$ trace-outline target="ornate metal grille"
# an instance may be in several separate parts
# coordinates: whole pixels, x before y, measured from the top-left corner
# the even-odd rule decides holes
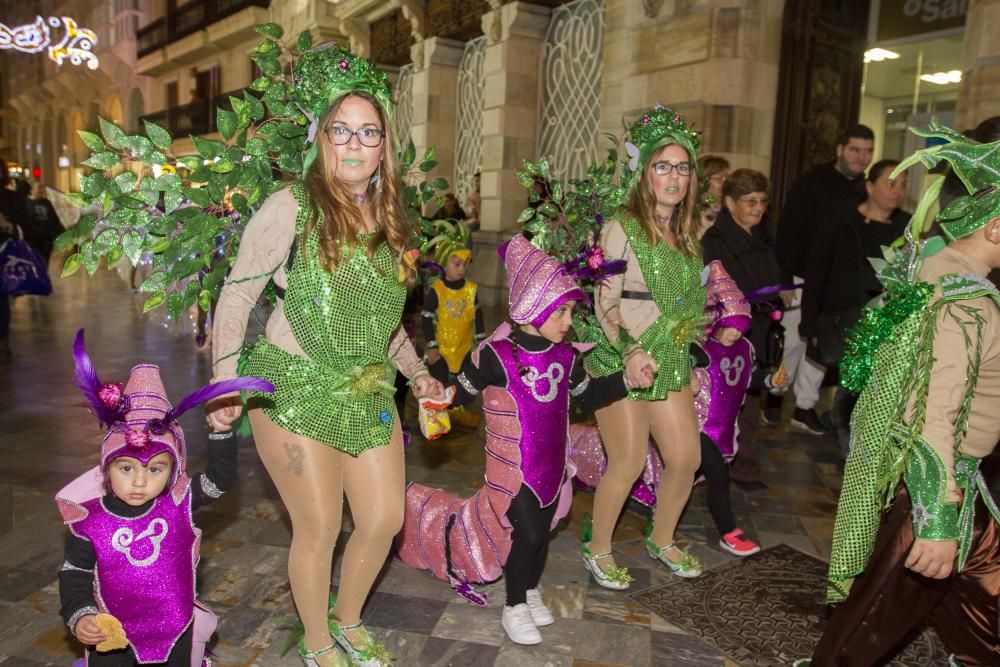
[[[553,10],[543,46],[542,62],[538,154],[551,157],[553,164],[553,175],[558,178],[581,178],[595,158],[599,128],[601,79],[604,25],[604,0],[576,0]]]
[[[410,137],[413,112],[412,86],[413,80],[413,64],[407,64],[399,69],[396,82],[393,88],[396,106],[392,124],[395,138],[400,149],[405,148]]]
[[[466,194],[473,189],[473,177],[480,168],[482,157],[482,114],[484,99],[484,65],[486,37],[480,37],[466,43],[462,58],[459,65],[457,88],[457,133],[456,137],[457,155],[453,189],[460,202],[464,201]]]

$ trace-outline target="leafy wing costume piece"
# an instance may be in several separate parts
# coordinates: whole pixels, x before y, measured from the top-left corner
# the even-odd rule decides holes
[[[83,165],[94,170],[82,178],[81,192],[70,195],[81,208],[96,205],[103,213],[83,215],[77,225],[57,238],[57,248],[77,250],[64,262],[63,277],[82,269],[92,276],[103,262],[109,269],[126,258],[134,267],[143,253],[152,253],[152,272],[138,288],[148,295],[143,312],[165,305],[174,320],[196,303],[204,310],[216,299],[238,252],[244,225],[273,191],[284,182],[302,177],[315,155],[317,127],[330,103],[350,91],[367,92],[391,113],[392,99],[386,76],[367,61],[330,42],[313,48],[309,31],[304,31],[292,42],[283,41],[284,30],[272,22],[256,27],[264,38],[251,57],[262,73],[239,97],[232,96],[216,110],[217,138],[190,136],[195,153],[182,155],[168,129],[144,120],[144,134],[130,135],[112,122],[100,119],[100,134],[80,131],[80,137],[93,154]],[[411,174],[417,153],[411,141],[399,154],[400,168],[408,183],[402,192],[410,220],[416,225],[424,223],[421,209],[447,187],[447,181],[422,176],[435,168],[434,149],[428,149]]]
[[[851,441],[835,526],[827,595],[829,602],[845,601],[854,579],[865,570],[875,544],[882,512],[893,500],[900,481],[906,484],[913,504],[914,535],[919,539],[959,540],[957,567],[961,571],[971,544],[973,507],[980,493],[996,519],[1000,516],[978,469],[979,459],[960,453],[975,392],[984,339],[984,318],[968,300],[990,296],[1000,307],[1000,294],[992,284],[978,276],[948,274],[932,285],[917,276],[923,259],[944,245],[939,239],[920,240],[930,202],[938,193],[933,188],[925,193],[906,235],[907,245],[887,253],[886,260],[875,267],[887,291],[881,305],[866,309],[858,325],[849,333],[841,368],[844,387],[860,394],[851,419]],[[930,167],[946,159],[971,193],[954,201],[937,217],[946,235],[953,239],[971,235],[1000,213],[996,185],[1000,180],[1000,143],[978,144],[932,120],[930,131],[912,130],[919,135],[943,139],[946,143],[922,149],[901,163],[894,175],[919,161]],[[948,470],[935,450],[923,437],[938,321],[947,317],[965,334],[968,373],[953,433],[954,479],[963,496],[962,504],[947,501]]]

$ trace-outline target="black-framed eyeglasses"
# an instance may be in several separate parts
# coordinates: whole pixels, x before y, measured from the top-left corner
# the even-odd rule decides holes
[[[740,196],[738,200],[742,203],[752,208],[753,207],[760,206],[767,207],[770,202],[768,197],[756,198],[744,195],[746,196]]]
[[[669,175],[675,168],[679,176],[689,176],[692,172],[693,166],[691,162],[685,161],[674,163],[666,161],[658,161],[653,164],[653,170],[657,175],[662,176]]]
[[[336,145],[344,145],[348,144],[353,136],[357,136],[362,146],[374,148],[380,145],[385,135],[385,131],[377,128],[363,128],[353,131],[346,127],[339,125],[324,127],[324,131],[331,142]]]

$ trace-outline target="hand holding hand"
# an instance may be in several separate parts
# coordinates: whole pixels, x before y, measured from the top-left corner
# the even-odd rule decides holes
[[[948,577],[952,572],[955,563],[958,546],[957,540],[935,541],[916,538],[905,562],[905,566],[915,572],[924,576],[935,579],[943,579]]]
[[[213,431],[219,432],[231,430],[231,425],[240,417],[242,411],[242,403],[239,392],[235,392],[217,398],[209,402],[206,407],[206,419]]]
[[[624,373],[628,385],[633,388],[647,388],[652,385],[653,380],[658,369],[657,363],[653,357],[643,350],[640,349],[626,356]]]
[[[440,382],[434,378],[428,373],[422,373],[412,381],[412,389],[414,394],[418,399],[428,397],[438,400],[445,400],[445,393],[444,388]]]
[[[96,615],[92,614],[81,617],[77,622],[73,631],[77,639],[83,644],[89,646],[94,646],[107,639],[106,635],[98,626],[96,622]]]

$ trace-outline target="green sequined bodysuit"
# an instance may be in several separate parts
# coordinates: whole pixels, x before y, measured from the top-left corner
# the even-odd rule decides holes
[[[389,359],[389,343],[401,320],[406,291],[396,278],[396,261],[387,243],[380,245],[370,259],[362,247],[344,249],[340,263],[332,273],[320,266],[318,236],[314,231],[297,253],[287,276],[284,310],[294,337],[308,358],[289,353],[260,338],[252,347],[240,374],[264,378],[276,385],[274,396],[256,395],[266,415],[280,427],[354,455],[371,448],[388,444],[397,417],[393,399],[396,367]],[[305,189],[298,183],[292,189],[297,202],[296,233],[300,239],[312,210]],[[373,233],[357,235],[362,245],[372,238]]]
[[[621,223],[639,265],[646,285],[661,313],[660,317],[639,336],[638,343],[657,360],[659,368],[652,386],[646,389],[634,389],[629,392],[629,398],[635,400],[664,400],[670,391],[678,391],[690,384],[690,366],[689,347],[699,331],[708,292],[700,279],[703,266],[700,256],[690,256],[664,243],[649,244],[645,232],[633,216],[622,215]],[[623,368],[622,355],[608,340],[599,326],[585,326],[580,329],[581,339],[597,344],[585,357],[586,368],[594,376],[606,375]]]

